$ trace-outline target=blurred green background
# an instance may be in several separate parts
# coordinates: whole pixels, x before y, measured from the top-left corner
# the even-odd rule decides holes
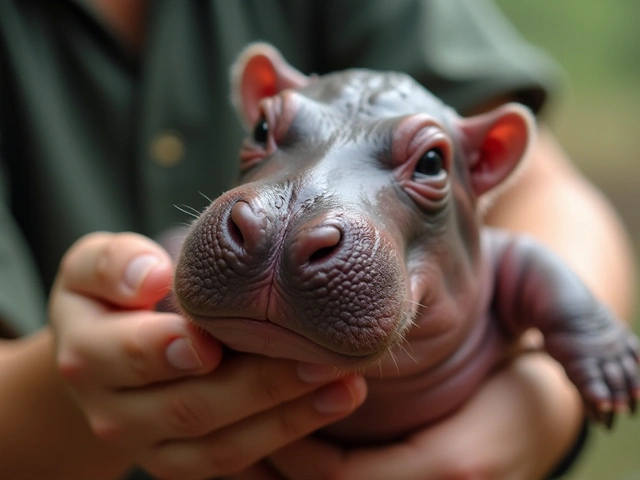
[[[636,252],[640,251],[640,0],[587,1],[579,0],[495,0],[504,12],[525,37],[551,54],[565,70],[567,83],[562,95],[546,113],[548,121],[564,147],[582,170],[613,202],[631,233]],[[585,454],[567,480],[640,480],[640,415],[632,419],[620,419],[613,433],[595,430]],[[640,315],[636,314],[634,328],[640,334]]]

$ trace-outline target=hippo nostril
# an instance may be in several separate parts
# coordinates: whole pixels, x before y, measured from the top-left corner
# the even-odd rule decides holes
[[[319,261],[320,261],[324,258],[329,256],[334,250],[334,247],[323,247],[312,254],[309,258],[309,262],[312,263]]]
[[[335,252],[340,243],[342,236],[341,232],[337,227],[330,225],[326,225],[303,231],[299,234],[297,239],[298,261],[312,263],[320,261],[326,258]]]
[[[248,251],[255,247],[259,244],[264,221],[264,217],[255,214],[249,204],[244,201],[238,201],[232,208],[228,220],[227,230],[229,235],[234,242]]]
[[[228,222],[227,229],[230,236],[233,241],[240,246],[244,246],[244,238],[242,232],[238,226],[234,221],[231,215],[228,218]]]

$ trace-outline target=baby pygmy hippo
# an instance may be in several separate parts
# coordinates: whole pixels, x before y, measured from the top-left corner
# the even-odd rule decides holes
[[[507,180],[525,157],[535,131],[533,116],[520,104],[508,104],[482,115],[463,119],[404,73],[352,70],[310,78],[293,69],[273,47],[259,43],[246,49],[233,69],[233,89],[238,112],[250,131],[240,151],[240,185],[217,198],[193,224],[184,243],[176,271],[175,291],[181,309],[190,319],[234,350],[333,365],[339,370],[362,370],[368,378],[369,396],[360,410],[326,430],[333,437],[350,443],[392,440],[445,416],[465,402],[505,356],[508,346],[529,327],[543,332],[545,349],[561,363],[579,390],[593,418],[610,424],[613,411],[634,407],[640,395],[638,340],[602,306],[564,262],[530,238],[482,226],[478,205]]]

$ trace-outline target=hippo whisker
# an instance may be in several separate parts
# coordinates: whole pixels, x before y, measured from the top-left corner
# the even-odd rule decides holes
[[[346,368],[339,367],[335,366],[337,367],[334,367],[334,375],[337,377],[335,378],[349,374],[360,374],[360,375],[364,374],[366,370],[366,366],[362,366]]]
[[[198,193],[203,197],[210,203],[213,203],[213,200],[207,196],[207,195],[202,192],[199,191]]]
[[[417,364],[419,363],[417,359],[413,356],[413,350],[411,346],[411,343],[405,338],[403,338],[401,342],[398,343],[398,347],[413,361]],[[405,342],[408,346],[410,350],[411,348],[411,352],[404,346]]]
[[[400,375],[400,369],[398,364],[397,359],[391,348],[389,348],[388,352],[395,365],[398,376]]]
[[[426,305],[422,304],[419,302],[414,301],[410,300],[407,300],[407,302],[422,308],[426,309],[429,307]]]
[[[200,212],[194,208],[187,205],[178,204],[174,204],[174,207],[178,209],[179,211],[197,219],[200,216],[201,212]]]

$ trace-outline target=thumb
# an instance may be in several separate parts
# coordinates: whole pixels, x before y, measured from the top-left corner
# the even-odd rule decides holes
[[[167,252],[159,245],[146,237],[131,233],[114,234],[101,232],[87,235],[76,242],[63,258],[56,282],[56,287],[74,293],[82,295],[123,308],[150,308],[169,293],[173,277],[173,264]]]

